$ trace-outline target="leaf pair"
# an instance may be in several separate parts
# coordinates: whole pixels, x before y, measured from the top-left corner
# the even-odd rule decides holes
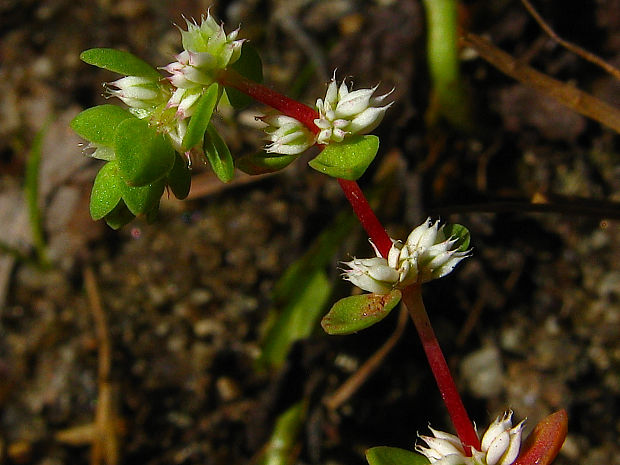
[[[153,220],[158,211],[160,200],[167,184],[177,198],[183,198],[188,195],[191,181],[189,170],[180,155],[176,154],[173,167],[166,177],[149,184],[141,186],[131,186],[124,181],[117,161],[115,160],[106,163],[100,170],[94,181],[90,201],[90,215],[95,220],[104,219],[112,229],[117,229],[131,221],[135,216],[145,215],[148,221]]]
[[[71,121],[71,126],[78,134],[98,147],[109,147],[114,155],[112,159],[102,167],[95,180],[91,194],[90,213],[95,220],[104,218],[109,225],[116,229],[131,221],[136,215],[145,215],[150,219],[157,213],[159,201],[167,184],[177,198],[184,198],[188,195],[191,179],[190,172],[181,156],[175,153],[170,143],[163,134],[159,134],[144,121],[137,118],[121,108],[111,105],[103,105],[84,110]]]

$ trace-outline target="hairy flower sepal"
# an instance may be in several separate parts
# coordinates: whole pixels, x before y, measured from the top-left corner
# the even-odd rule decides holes
[[[341,142],[329,144],[313,159],[308,163],[312,168],[320,172],[336,178],[355,181],[360,178],[374,159],[377,153],[379,146],[379,138],[373,135],[367,135],[365,136],[357,135],[347,138]]]
[[[328,314],[323,317],[321,325],[327,334],[334,335],[341,335],[350,334],[362,330],[371,326],[385,318],[396,306],[401,301],[401,292],[398,290],[393,290],[385,294],[365,294],[347,297],[340,300],[333,305]]]

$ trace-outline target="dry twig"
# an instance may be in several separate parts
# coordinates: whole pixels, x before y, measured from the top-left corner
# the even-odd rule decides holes
[[[568,50],[595,65],[598,66],[620,81],[620,70],[619,70],[601,58],[577,45],[561,38],[555,32],[541,16],[528,0],[521,0],[521,1],[530,14],[550,38]]]
[[[406,308],[401,304],[398,321],[395,330],[380,348],[354,373],[332,394],[324,398],[323,403],[331,410],[336,410],[354,394],[364,383],[380,365],[401,337],[408,321],[408,313]]]
[[[620,133],[620,110],[570,85],[555,79],[528,66],[495,46],[487,40],[473,33],[464,33],[460,40],[462,45],[474,49],[480,56],[505,74],[557,100],[565,106],[585,116],[601,123]]]

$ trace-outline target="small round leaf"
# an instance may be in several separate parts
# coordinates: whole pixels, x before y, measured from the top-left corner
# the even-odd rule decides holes
[[[353,296],[342,299],[334,304],[329,312],[321,321],[321,325],[326,332],[331,335],[339,335],[350,334],[369,327],[385,318],[398,303],[401,298],[401,292],[395,289],[388,294],[383,295],[377,294],[365,294]]]
[[[128,209],[124,202],[120,201],[117,205],[104,219],[110,228],[116,230],[127,224],[132,221],[135,217]]]
[[[374,159],[377,153],[379,145],[379,141],[378,137],[371,135],[362,136],[358,135],[346,139],[342,142],[338,143],[331,143],[324,148],[309,164],[313,169],[333,177],[348,180],[356,180],[360,178]]]
[[[135,118],[129,112],[115,105],[99,105],[83,111],[76,116],[70,123],[71,128],[79,135],[83,138],[91,142],[109,147],[113,145],[115,132],[119,124],[125,120],[131,118]]]
[[[152,183],[166,175],[174,165],[175,153],[171,145],[163,134],[159,134],[153,129],[148,126],[147,122],[136,118],[124,120],[119,124],[116,131],[114,141],[114,147],[120,173],[123,178],[130,186],[142,186]]]
[[[164,180],[158,180],[151,184],[143,186],[136,187],[123,183],[121,189],[122,193],[122,197],[130,212],[134,215],[146,214],[158,205],[165,188],[165,184]]]
[[[118,173],[118,169],[115,162],[108,162],[99,171],[94,181],[90,199],[90,213],[93,220],[98,220],[103,218],[111,212],[118,204],[121,198],[121,185],[124,184]]]

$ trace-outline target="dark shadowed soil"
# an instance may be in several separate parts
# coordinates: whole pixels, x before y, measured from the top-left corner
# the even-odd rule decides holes
[[[80,51],[93,47],[118,47],[164,67],[180,49],[180,38],[174,24],[210,11],[262,50],[266,83],[311,104],[322,94],[334,68],[360,86],[379,84],[396,101],[378,131],[382,145],[375,166],[387,159],[398,168],[377,212],[393,237],[402,238],[429,215],[469,227],[475,253],[449,277],[425,287],[426,306],[473,419],[483,428],[502,410],[510,406],[518,419],[528,417],[528,432],[541,418],[563,407],[569,414],[569,435],[556,463],[563,465],[611,465],[620,463],[620,222],[620,139],[613,131],[512,80],[466,51],[462,69],[470,94],[477,129],[463,134],[442,123],[429,131],[424,115],[432,99],[426,64],[424,9],[416,0],[218,1],[5,0],[0,2],[0,239],[28,254],[32,241],[22,188],[27,157],[37,133],[49,122],[43,141],[40,200],[51,267],[42,270],[27,260],[0,254],[0,463],[53,465],[90,463],[96,412],[107,411],[118,448],[108,438],[102,442],[118,453],[117,464],[248,464],[268,439],[275,417],[304,394],[309,398],[308,418],[291,464],[364,464],[364,449],[381,444],[411,449],[428,424],[449,431],[449,422],[411,323],[377,373],[337,411],[328,411],[321,402],[388,338],[396,323],[396,313],[369,330],[347,337],[327,337],[318,326],[312,337],[297,344],[279,373],[256,372],[262,324],[272,306],[271,293],[277,279],[337,214],[349,208],[335,181],[306,167],[307,156],[278,175],[222,186],[204,169],[197,169],[193,198],[187,202],[164,201],[159,219],[150,225],[138,220],[117,233],[89,220],[88,193],[99,162],[83,156],[79,139],[66,125],[80,110],[103,102],[101,83],[115,77],[78,61]],[[612,105],[620,105],[620,83],[548,39],[518,1],[464,1],[463,24],[536,69],[589,92]],[[535,4],[560,35],[620,65],[620,1],[568,2],[545,0]],[[252,152],[262,143],[249,111],[222,118],[223,133],[236,156]],[[102,344],[96,333],[92,300],[85,291],[85,269],[94,272],[109,330],[110,370],[107,379],[98,378]],[[340,280],[336,261],[372,253],[358,227],[331,262],[330,279]],[[352,290],[339,283],[331,302]],[[376,167],[359,182],[369,190]],[[106,391],[110,402],[100,407]]]

